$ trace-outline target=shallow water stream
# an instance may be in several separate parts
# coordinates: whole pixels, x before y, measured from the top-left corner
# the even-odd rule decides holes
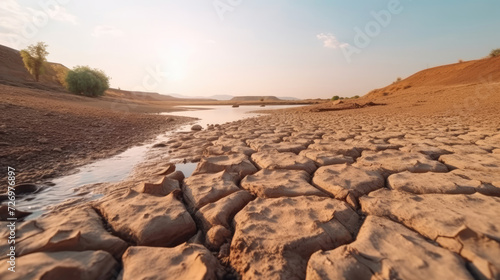
[[[127,178],[137,164],[144,161],[146,153],[151,149],[154,144],[168,140],[175,132],[190,130],[191,126],[195,124],[200,124],[204,129],[209,124],[221,124],[261,115],[251,111],[262,110],[281,109],[301,106],[299,105],[289,105],[285,106],[269,106],[265,107],[255,106],[241,106],[237,108],[233,108],[230,106],[190,106],[188,111],[161,113],[165,115],[186,116],[200,119],[173,131],[167,132],[158,136],[154,140],[147,143],[132,147],[121,153],[112,157],[96,161],[78,168],[73,174],[57,178],[52,180],[53,186],[47,187],[40,192],[23,197],[19,197],[16,202],[17,209],[24,211],[28,211],[33,213],[26,219],[32,219],[41,215],[54,206],[69,200],[90,201],[101,197],[102,195],[87,191],[83,192],[79,191],[80,187],[91,184],[118,182]],[[184,164],[176,164],[176,170],[182,171],[186,176],[190,176],[196,167],[197,163],[188,163]]]

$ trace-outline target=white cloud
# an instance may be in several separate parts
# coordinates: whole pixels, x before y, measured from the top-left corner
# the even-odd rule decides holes
[[[18,0],[0,0],[0,30],[2,31],[0,34],[0,43],[16,48],[22,47],[30,42],[32,38],[52,20],[63,22],[68,22],[73,24],[77,24],[77,17],[69,12],[62,6],[53,6],[48,9],[40,6],[28,7],[20,5]]]
[[[95,37],[119,37],[124,36],[124,32],[121,30],[113,26],[107,25],[100,25],[95,27],[93,32],[91,35]]]
[[[4,0],[0,2],[0,28],[1,28],[8,32],[12,32],[15,31],[25,24],[29,19],[30,14],[27,9],[22,8],[16,0]]]
[[[77,17],[74,15],[68,12],[65,7],[60,6],[59,9],[52,17],[55,20],[63,22],[68,22],[76,25],[77,23]]]
[[[329,33],[325,34],[326,33],[321,33],[315,36],[320,40],[323,42],[323,46],[326,48],[330,48],[334,49],[341,48],[345,48],[349,46],[349,44],[339,42],[335,36],[333,34]]]

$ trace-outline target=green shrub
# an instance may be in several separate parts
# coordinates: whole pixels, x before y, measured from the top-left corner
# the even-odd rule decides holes
[[[500,56],[500,49],[495,49],[491,51],[490,56],[491,57],[496,57]]]
[[[355,99],[358,99],[359,97],[359,95],[356,95],[351,98]]]
[[[331,100],[334,101],[338,100],[341,98],[338,96],[333,96]]]
[[[101,70],[96,69],[92,69],[87,66],[76,66],[73,70],[69,71],[66,77],[67,89],[71,92],[82,95],[94,97],[103,95],[105,91],[109,88],[109,77]]]

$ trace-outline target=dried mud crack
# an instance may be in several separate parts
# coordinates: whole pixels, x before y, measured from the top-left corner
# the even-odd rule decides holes
[[[71,270],[90,273],[123,267],[119,279],[139,279],[146,276],[155,279],[272,279],[497,279],[500,275],[500,195],[500,132],[497,123],[482,121],[480,117],[391,115],[345,112],[311,112],[285,111],[258,118],[248,119],[176,135],[155,153],[169,153],[173,161],[199,162],[196,171],[186,179],[170,167],[160,173],[150,170],[138,170],[143,174],[155,174],[141,184],[122,182],[121,186],[93,204],[116,234],[133,241],[131,246],[108,232],[93,207],[71,209],[24,223],[21,228],[20,259],[28,261],[40,271],[56,271],[68,262],[72,263]],[[102,265],[94,268],[84,264],[87,260],[103,259]],[[47,262],[47,258],[34,254],[46,254],[60,261]],[[100,230],[91,232],[86,229],[93,223]],[[0,278],[7,279],[11,276],[0,271]]]

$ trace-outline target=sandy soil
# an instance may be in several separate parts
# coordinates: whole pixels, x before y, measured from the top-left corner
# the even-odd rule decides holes
[[[74,95],[62,90],[19,87],[0,84],[0,108],[2,112],[0,119],[0,166],[12,166],[18,170],[17,182],[34,182],[59,176],[72,169],[100,158],[105,158],[118,153],[129,147],[139,144],[161,133],[175,128],[190,119],[180,117],[153,115],[155,113],[184,110],[178,106],[201,105],[228,105],[234,102],[224,101],[219,102],[198,100],[182,101],[175,98],[159,98],[153,94],[135,95],[125,91],[111,90],[103,97],[91,98]],[[275,101],[264,104],[295,104],[296,102]],[[239,102],[239,104],[254,105],[255,102]],[[5,179],[7,173],[1,173],[0,180]]]
[[[89,98],[72,95],[65,92],[49,91],[0,85],[0,106],[2,113],[0,117],[0,165],[4,167],[11,166],[18,170],[17,177],[18,183],[43,180],[58,176],[76,167],[100,158],[105,158],[118,153],[127,148],[153,138],[162,132],[169,131],[191,119],[185,118],[143,114],[147,112],[171,111],[173,107],[166,104],[159,105],[101,98]],[[6,171],[0,174],[0,180],[5,179]]]

